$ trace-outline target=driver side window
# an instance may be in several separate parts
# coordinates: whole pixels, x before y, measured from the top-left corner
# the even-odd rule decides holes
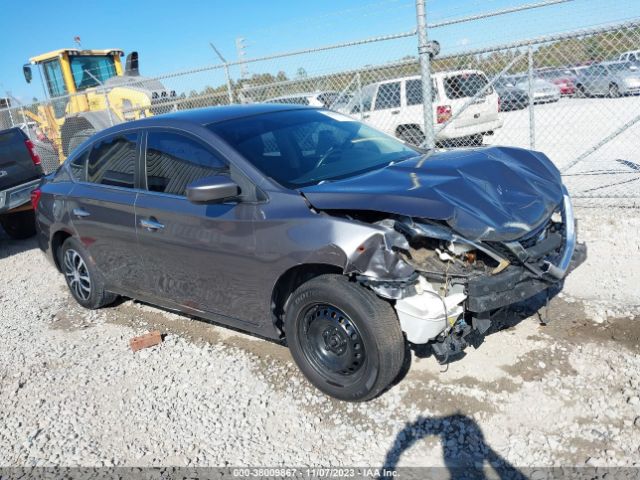
[[[228,164],[212,152],[210,148],[203,143],[189,136],[178,133],[158,131],[150,131],[147,138],[146,168],[147,189],[150,191],[176,195],[185,196],[187,186],[194,181],[206,177],[229,173]]]

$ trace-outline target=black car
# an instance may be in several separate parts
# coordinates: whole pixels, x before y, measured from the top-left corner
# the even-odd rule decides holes
[[[465,348],[469,334],[487,330],[492,312],[562,283],[577,244],[571,202],[556,167],[542,153],[501,147],[437,153],[411,147],[349,117],[325,109],[267,104],[187,111],[135,121],[109,128],[78,147],[55,174],[48,177],[36,195],[39,244],[65,277],[73,297],[86,308],[101,308],[123,295],[209,319],[286,343],[301,370],[321,391],[344,400],[365,400],[376,396],[394,381],[403,363],[407,344],[429,344],[442,361]]]
[[[506,80],[498,80],[494,86],[499,97],[500,111],[510,111],[523,109],[529,106],[529,96],[527,92]]]

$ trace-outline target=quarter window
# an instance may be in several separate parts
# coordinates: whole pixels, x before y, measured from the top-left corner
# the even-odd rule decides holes
[[[137,137],[137,133],[116,135],[102,140],[94,145],[89,155],[87,169],[87,181],[93,183],[128,188],[135,188],[135,182],[136,148]]]
[[[89,150],[86,150],[81,154],[77,156],[69,162],[69,169],[72,177],[75,181],[80,182],[87,182],[87,159],[89,155]]]
[[[400,82],[395,82],[391,83],[381,84],[378,88],[375,104],[375,110],[394,108],[400,107],[401,103],[401,86]]]
[[[181,134],[165,132],[149,132],[147,140],[146,165],[147,187],[150,191],[184,196],[188,185],[194,181],[205,177],[228,173],[228,165],[217,156],[206,146],[197,140]]]

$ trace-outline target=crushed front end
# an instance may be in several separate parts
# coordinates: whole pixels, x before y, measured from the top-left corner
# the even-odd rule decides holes
[[[434,353],[442,360],[465,349],[471,332],[484,333],[490,328],[492,314],[499,310],[527,299],[554,286],[561,286],[572,261],[574,265],[583,262],[587,251],[583,245],[577,245],[576,223],[570,198],[565,189],[563,199],[551,216],[517,240],[493,241],[471,239],[461,236],[443,222],[397,216],[378,221],[376,225],[385,229],[385,233],[360,246],[350,257],[347,272],[379,295],[392,301],[408,341],[414,344],[431,343]]]

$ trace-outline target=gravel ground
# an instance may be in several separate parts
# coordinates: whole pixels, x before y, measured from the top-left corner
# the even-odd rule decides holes
[[[563,293],[554,298],[549,307],[550,325],[541,326],[536,316],[506,323],[507,327],[488,336],[478,350],[468,349],[466,357],[450,364],[446,371],[421,351],[415,352],[404,380],[376,400],[363,404],[342,403],[323,396],[305,381],[282,346],[129,300],[94,313],[76,307],[59,274],[46,262],[33,241],[12,241],[0,233],[0,426],[0,466],[62,465],[67,466],[135,465],[220,466],[256,465],[323,466],[442,465],[446,463],[507,462],[520,468],[563,465],[622,466],[640,465],[640,323],[637,292],[640,281],[640,241],[636,233],[640,226],[637,210],[589,210],[579,210],[581,238],[589,244],[589,260],[572,274]],[[157,328],[167,335],[160,346],[132,353],[127,343],[132,336]]]

